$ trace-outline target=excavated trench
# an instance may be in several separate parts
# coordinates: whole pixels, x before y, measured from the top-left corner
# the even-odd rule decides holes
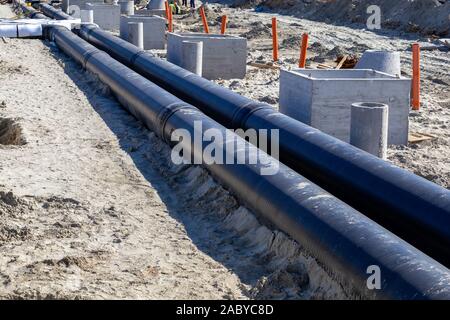
[[[311,280],[308,276],[310,276],[304,262],[302,263],[299,264],[300,268],[292,268],[293,264],[290,262],[286,268],[289,278],[293,277],[292,281],[288,279],[284,282],[288,283],[293,282],[302,284],[299,287],[306,287],[310,284]],[[190,183],[196,184],[197,181],[202,179],[203,174],[196,173],[195,169],[190,170],[186,169],[187,176],[186,174],[187,181],[192,182]],[[234,214],[229,214],[225,220],[233,220],[242,221],[242,216],[238,219],[233,219]],[[287,278],[283,275],[276,275],[272,278],[276,278],[276,282],[283,282],[281,278]],[[203,190],[202,186],[195,186],[194,190]],[[266,291],[262,284],[260,292]],[[181,179],[180,175],[177,175],[177,183]],[[254,294],[253,297],[261,297],[257,294]],[[267,286],[271,289],[267,291],[272,291],[272,286]],[[204,188],[208,191],[212,188]],[[209,192],[205,192],[208,196]],[[180,198],[183,199],[183,198],[180,194]],[[213,198],[215,199],[215,193]],[[269,247],[273,247],[271,244]],[[294,278],[293,275],[297,275]],[[4,136],[2,134],[0,137]],[[237,213],[236,211],[232,213]],[[5,128],[5,132],[7,131]],[[211,202],[210,200],[207,202]],[[232,225],[232,223],[229,224]],[[262,296],[265,297],[265,295]],[[180,170],[183,171],[185,170]],[[235,227],[236,230],[236,226]]]
[[[23,135],[22,129],[20,125],[13,119],[0,117],[0,145],[23,145],[27,143]]]

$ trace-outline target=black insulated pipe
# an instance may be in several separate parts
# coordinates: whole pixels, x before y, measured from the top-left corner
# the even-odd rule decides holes
[[[265,160],[254,164],[248,164],[248,153],[245,164],[203,164],[211,173],[245,203],[254,212],[272,223],[295,239],[332,274],[353,294],[365,298],[396,299],[450,299],[450,271],[445,267],[363,215],[252,145],[235,135],[225,135],[227,129],[202,113],[196,108],[182,101],[91,45],[63,27],[51,27],[48,34],[60,49],[98,77],[110,90],[127,110],[167,142],[171,142],[172,131],[183,128],[193,136],[199,133],[194,123],[202,122],[201,134],[210,129],[217,129],[225,138],[223,142],[216,141],[218,147],[215,151],[222,152],[230,144],[237,142],[232,157],[236,161],[238,148],[246,148],[252,153],[259,152]],[[367,286],[367,268],[374,265],[381,269],[381,290],[370,290]],[[196,159],[201,156],[210,142],[202,142],[198,148],[186,139],[182,142]],[[272,175],[261,175],[260,170],[279,163],[279,171]]]
[[[53,19],[58,20],[70,20],[74,19],[73,17],[67,14],[61,10],[59,10],[50,5],[46,3],[40,3],[39,6],[41,11],[47,16]]]
[[[34,19],[48,19],[48,17],[44,15],[32,7],[30,6],[28,6],[23,2],[19,0],[20,1],[13,1],[13,4],[18,7],[19,7],[22,12],[28,17]]]
[[[106,32],[96,26],[84,25],[79,32],[81,37],[145,77],[183,100],[196,106],[206,114],[228,128],[279,129],[280,143],[280,161],[379,223],[447,266],[450,266],[450,191],[410,172],[387,162],[276,111],[268,104],[253,101],[166,61],[153,56],[125,41]]]

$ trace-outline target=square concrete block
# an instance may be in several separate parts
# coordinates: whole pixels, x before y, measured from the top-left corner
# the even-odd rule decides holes
[[[128,22],[143,22],[143,28],[144,48],[145,50],[152,49],[165,49],[165,19],[161,17],[157,16],[152,16],[134,15],[128,16],[122,15],[120,18],[120,37],[123,39],[128,41]]]
[[[389,108],[388,144],[401,145],[407,145],[408,137],[411,79],[401,78],[373,70],[358,69],[346,70],[326,70],[298,69],[290,71],[281,69],[280,80],[279,104],[281,112],[346,142],[350,141],[350,127],[351,105],[356,102],[375,102],[387,104]]]
[[[119,30],[120,18],[120,5],[109,4],[91,3],[86,3],[86,10],[93,10],[94,14],[94,23],[98,24],[102,28],[106,30]]]
[[[202,76],[207,79],[221,79],[244,78],[246,74],[247,46],[247,41],[245,38],[227,35],[196,33],[168,33],[167,56],[168,61],[181,66],[182,48],[182,41],[203,41],[203,49]]]

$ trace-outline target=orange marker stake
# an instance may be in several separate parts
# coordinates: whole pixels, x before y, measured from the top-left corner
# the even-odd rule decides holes
[[[272,20],[272,31],[273,49],[273,61],[278,61],[278,47],[277,28],[277,21],[275,17],[273,17]]]
[[[416,43],[412,45],[412,67],[413,71],[412,82],[412,88],[411,99],[412,109],[415,110],[419,110],[420,108],[420,44]]]
[[[200,12],[204,28],[205,33],[209,33],[209,30],[207,20],[205,13],[204,8],[202,5],[200,8]]]
[[[169,17],[168,12],[168,1],[165,1],[164,3],[165,7],[166,19],[168,20]]]
[[[301,68],[305,68],[306,64],[306,60],[308,43],[308,34],[306,33],[305,32],[302,36],[301,48],[300,53],[299,67]]]
[[[166,19],[168,23],[170,29],[170,22],[169,24],[170,20],[169,9],[168,1],[165,1],[165,7]]]
[[[173,17],[172,8],[169,6],[169,32],[173,32]]]
[[[227,16],[225,15],[223,15],[221,21],[221,34],[225,34],[227,21]]]

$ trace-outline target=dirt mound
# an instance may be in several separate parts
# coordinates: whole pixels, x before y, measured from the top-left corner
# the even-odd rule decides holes
[[[21,64],[9,62],[1,60],[0,61],[0,78],[12,77],[13,76],[19,74],[29,74],[29,70]]]
[[[8,118],[0,118],[0,145],[22,145],[26,143],[24,138],[22,134],[22,130],[20,125],[13,120]]]
[[[244,37],[250,40],[251,39],[267,37],[271,37],[271,28],[270,24],[265,24],[259,21],[255,22],[251,24],[251,29],[248,31],[239,35],[242,37]]]
[[[241,7],[259,7],[259,9],[275,11],[304,18],[332,23],[365,23],[371,14],[367,14],[367,8],[372,5],[376,5],[380,7],[381,11],[381,20],[382,28],[393,29],[399,29],[410,32],[420,32],[426,34],[434,34],[440,36],[445,36],[450,34],[449,14],[450,14],[450,1],[443,2],[436,0],[417,0],[415,1],[403,0],[392,1],[388,0],[337,0],[333,1],[321,0],[252,0],[248,1],[242,0],[236,0],[233,5]]]
[[[235,0],[231,5],[231,7],[248,8],[250,8],[258,6],[265,2],[264,0]]]
[[[283,40],[281,46],[287,48],[291,49],[295,48],[299,48],[301,43],[301,39],[300,37],[295,35],[288,36],[288,38],[284,39]]]

